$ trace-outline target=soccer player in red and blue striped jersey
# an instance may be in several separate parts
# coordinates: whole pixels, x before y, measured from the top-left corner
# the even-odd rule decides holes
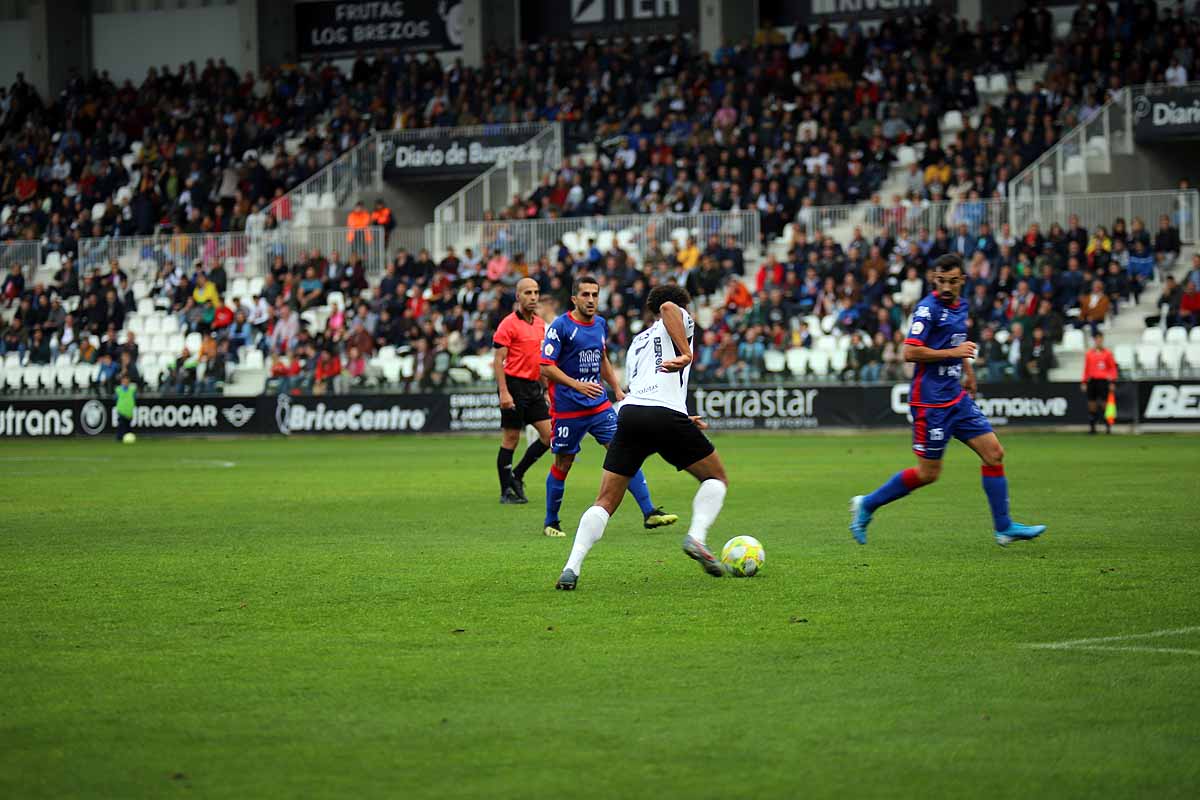
[[[867,528],[875,510],[937,480],[941,471],[943,454],[950,438],[957,438],[978,454],[982,461],[982,483],[992,513],[995,539],[1001,545],[1036,538],[1046,529],[1043,525],[1029,526],[1014,522],[1009,515],[1008,487],[1003,464],[1004,451],[990,423],[973,400],[977,384],[970,359],[976,355],[977,345],[967,340],[967,304],[960,299],[965,280],[962,258],[955,253],[938,257],[933,266],[934,291],[916,306],[904,349],[905,360],[916,364],[908,398],[913,421],[913,450],[917,457],[917,467],[901,471],[869,495],[852,497],[850,529],[856,541],[865,545]]]

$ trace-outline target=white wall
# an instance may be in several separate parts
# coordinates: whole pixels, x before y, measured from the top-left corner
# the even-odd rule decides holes
[[[18,72],[24,72],[27,82],[34,83],[32,71],[32,50],[30,43],[32,33],[30,19],[3,21],[0,25],[0,86],[8,87],[14,82]]]
[[[222,58],[239,73],[244,70],[238,5],[165,11],[126,13],[102,13],[92,15],[94,68],[101,71],[108,70],[113,80],[118,83],[130,78],[136,86],[143,80],[148,68],[168,65],[172,70],[189,61],[195,61],[201,69],[207,58]]]

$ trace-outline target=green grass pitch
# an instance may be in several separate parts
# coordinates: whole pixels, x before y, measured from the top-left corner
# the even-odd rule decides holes
[[[0,797],[433,798],[1153,797],[1200,797],[1200,525],[1200,438],[1004,434],[1015,518],[1050,525],[1041,541],[1002,549],[993,543],[976,457],[959,444],[950,449],[942,482],[877,513],[868,547],[855,545],[847,532],[847,500],[912,463],[904,434],[848,436],[714,435],[732,478],[728,500],[709,541],[717,546],[739,532],[760,537],[768,556],[759,578],[711,580],[679,552],[695,483],[657,461],[646,471],[656,501],[684,517],[677,527],[648,533],[629,498],[588,560],[575,594],[552,590],[572,542],[540,535],[546,459],[529,475],[530,506],[496,504],[493,438],[141,440],[131,448],[106,442],[3,442],[0,455]],[[601,450],[589,443],[569,479],[563,519],[570,531],[597,491]],[[1025,645],[1122,636],[1049,650]]]

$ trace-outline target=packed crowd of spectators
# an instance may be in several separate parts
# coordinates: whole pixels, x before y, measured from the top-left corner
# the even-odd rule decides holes
[[[1044,8],[1028,10],[1006,27],[981,23],[976,29],[937,13],[896,18],[869,33],[852,22],[840,33],[828,27],[797,29],[791,42],[771,35],[709,54],[696,51],[688,40],[592,45],[581,50],[551,47],[536,54],[537,74],[557,74],[571,100],[570,115],[586,121],[603,143],[601,157],[589,166],[572,162],[548,177],[530,196],[517,199],[497,216],[517,218],[744,209],[758,209],[767,241],[813,207],[857,203],[877,192],[901,146],[915,146],[918,158],[907,169],[903,200],[943,200],[955,195],[978,200],[1005,196],[1008,182],[1070,129],[1093,114],[1112,94],[1127,84],[1181,79],[1196,74],[1200,43],[1200,19],[1180,7],[1158,10],[1153,3],[1119,3],[1115,14],[1106,3],[1082,3],[1067,41],[1053,40],[1051,14]],[[974,77],[991,73],[1008,75],[1009,92],[981,107]],[[592,105],[579,95],[596,69],[607,70],[611,93]],[[1036,60],[1046,60],[1047,74],[1027,93],[1016,88],[1015,72]],[[963,113],[961,133],[941,131],[943,115],[950,110]],[[973,126],[968,112],[979,107],[981,117]]]
[[[1101,105],[1109,93],[1128,83],[1184,80],[1198,73],[1200,20],[1177,8],[1122,1],[1113,12],[1107,3],[1082,3],[1068,40],[1055,42],[1047,10],[1031,9],[1009,24],[981,23],[976,28],[937,12],[895,17],[871,32],[851,22],[841,33],[827,26],[797,29],[790,42],[773,33],[703,54],[689,38],[536,43],[509,51],[489,50],[481,67],[443,66],[425,55],[358,56],[348,74],[325,62],[238,75],[222,60],[149,70],[142,84],[112,82],[105,74],[73,75],[58,98],[42,99],[22,75],[0,97],[0,239],[41,239],[48,251],[74,252],[79,237],[142,234],[174,229],[220,232],[285,223],[292,212],[282,195],[374,130],[544,120],[563,121],[571,138],[601,141],[603,156],[591,168],[572,163],[502,213],[511,217],[742,208],[760,209],[767,234],[775,234],[804,207],[864,200],[881,185],[899,144],[921,144],[926,152],[906,191],[931,198],[947,194],[952,185],[990,198],[1056,138]],[[953,141],[939,130],[943,113],[978,106],[975,75],[1014,72],[1040,58],[1048,62],[1046,77],[1027,95],[1014,88]],[[282,147],[287,134],[302,140],[294,156]]]

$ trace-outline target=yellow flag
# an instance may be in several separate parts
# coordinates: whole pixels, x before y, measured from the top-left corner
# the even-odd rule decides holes
[[[1110,388],[1105,409],[1105,420],[1107,424],[1111,425],[1116,421],[1117,415],[1117,408],[1116,403],[1115,390]]]

